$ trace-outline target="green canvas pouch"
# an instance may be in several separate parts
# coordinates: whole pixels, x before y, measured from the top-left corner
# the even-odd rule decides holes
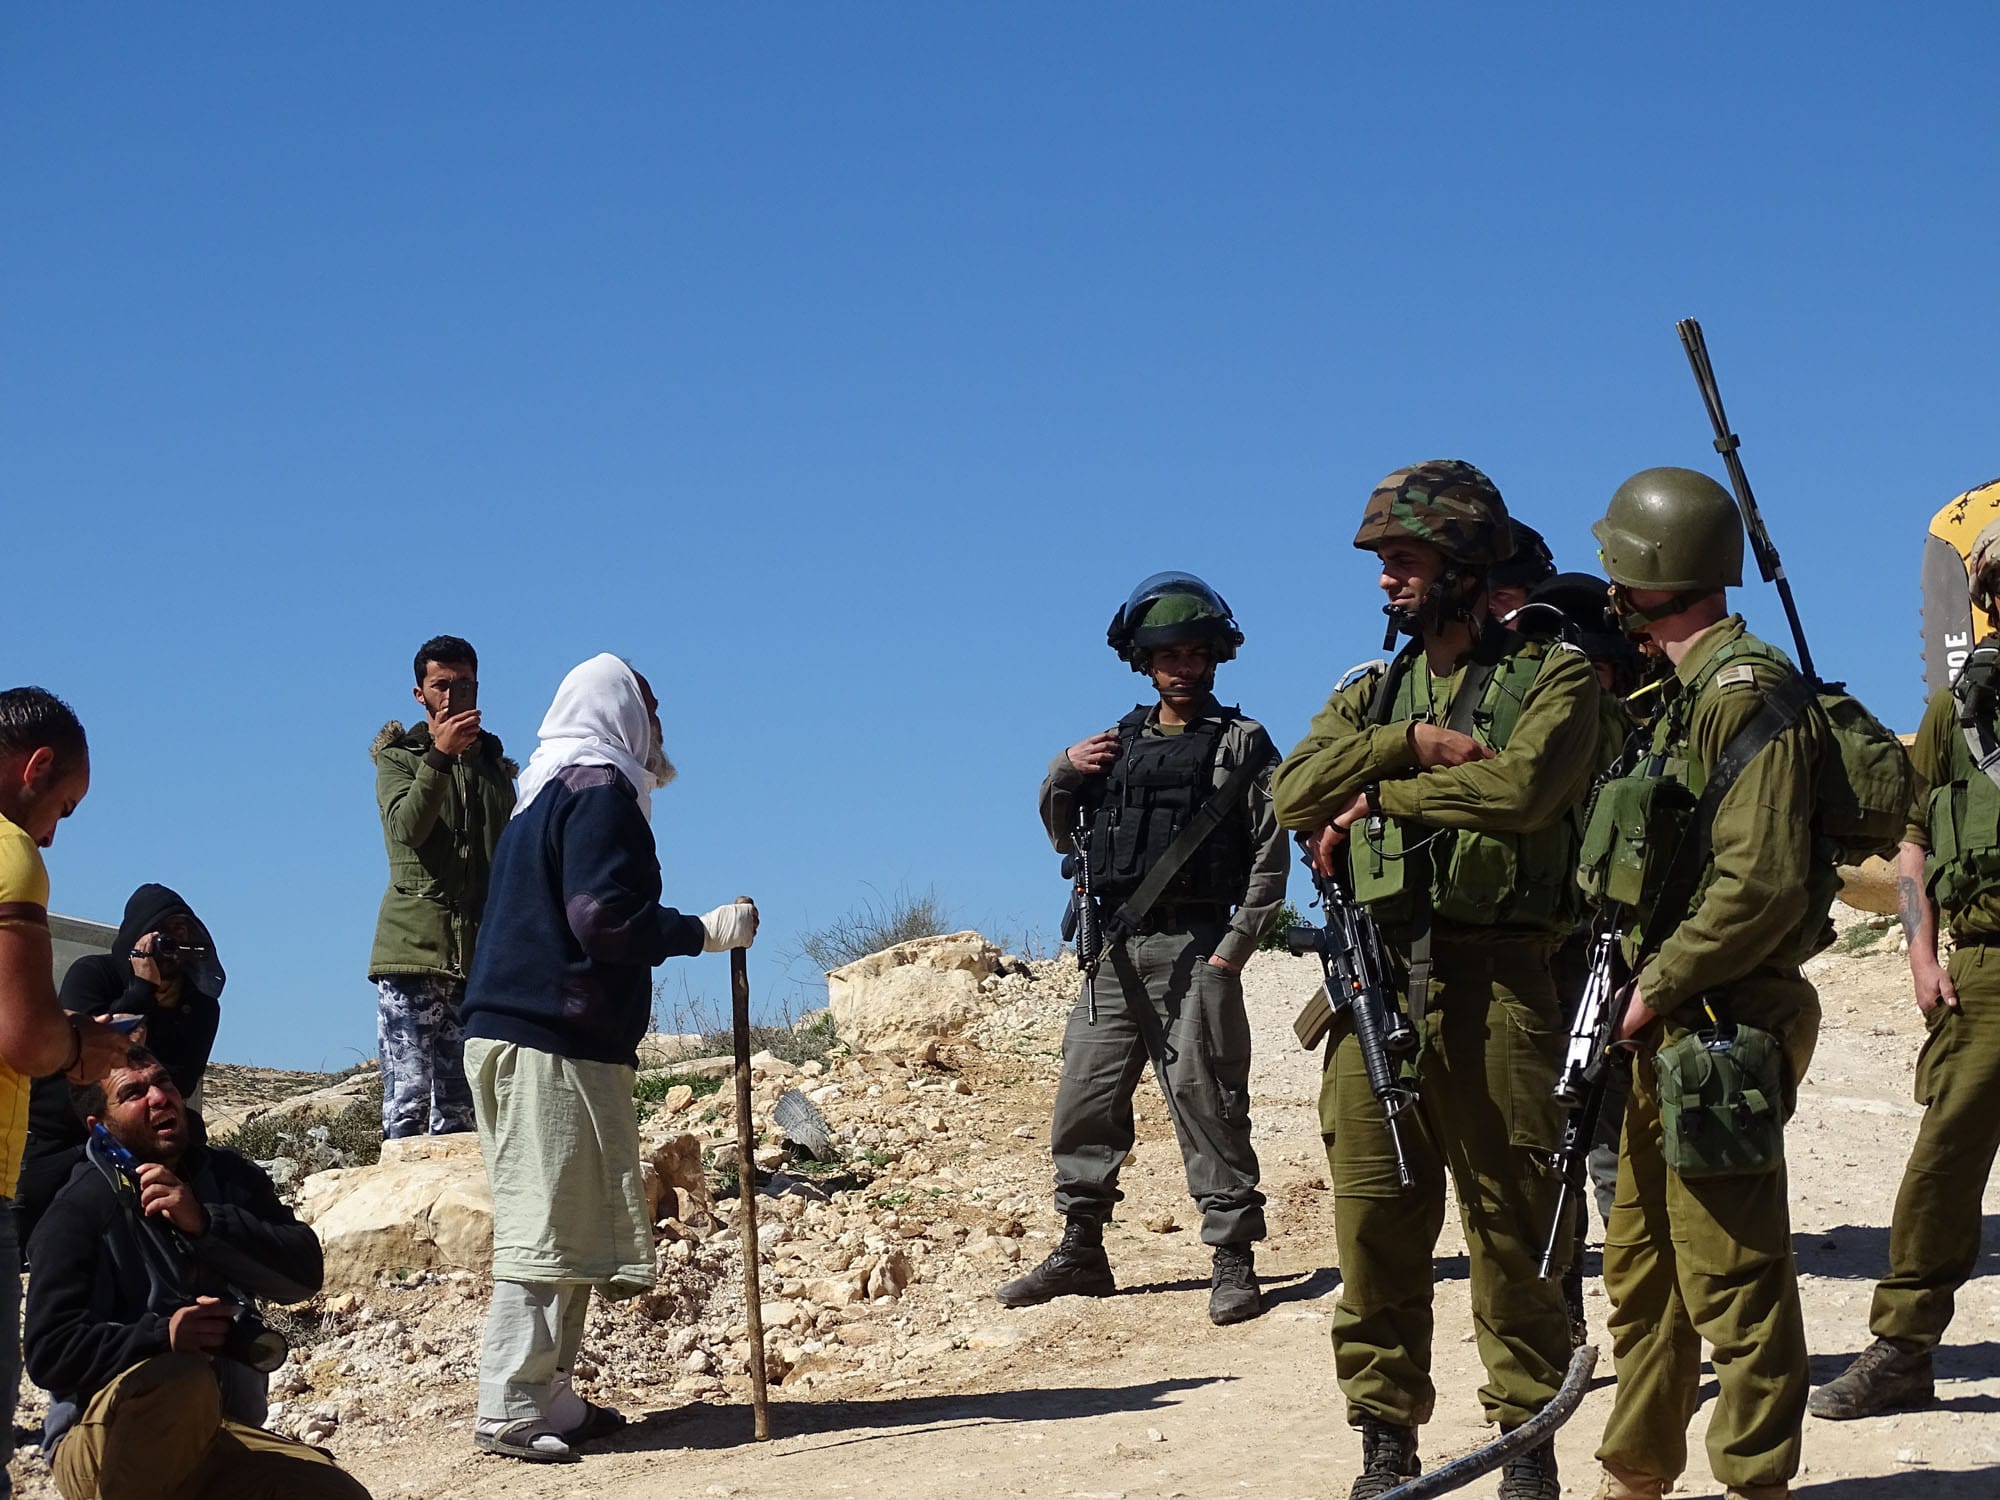
[[[1758,1175],[1776,1170],[1783,1161],[1782,1122],[1783,1058],[1775,1035],[1746,1025],[1727,1025],[1683,1036],[1660,1050],[1653,1061],[1663,1120],[1664,1152],[1668,1166],[1684,1179]]]

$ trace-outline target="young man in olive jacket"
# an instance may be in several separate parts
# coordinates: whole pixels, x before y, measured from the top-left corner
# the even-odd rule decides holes
[[[384,1090],[384,1138],[472,1131],[474,1124],[471,1094],[463,1069],[460,1010],[485,902],[494,849],[513,809],[515,766],[503,756],[500,739],[482,730],[477,700],[477,655],[463,639],[438,635],[416,652],[414,693],[426,720],[410,729],[393,720],[380,731],[370,752],[376,767],[376,792],[389,864],[389,880],[380,911],[368,974],[378,988],[378,1043]]]

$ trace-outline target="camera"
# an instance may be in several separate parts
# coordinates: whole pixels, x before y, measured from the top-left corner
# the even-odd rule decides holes
[[[170,962],[181,961],[207,955],[209,951],[206,947],[181,943],[161,933],[155,937],[151,950],[130,949],[129,957],[144,959],[150,958],[156,962]]]
[[[269,1374],[283,1365],[290,1351],[289,1343],[284,1336],[264,1323],[257,1313],[254,1303],[235,1293],[236,1307],[219,1353],[260,1373]]]

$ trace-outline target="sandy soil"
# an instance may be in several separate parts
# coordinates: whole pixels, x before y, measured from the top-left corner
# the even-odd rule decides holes
[[[627,1500],[664,1495],[818,1497],[1033,1495],[1065,1497],[1344,1497],[1358,1458],[1332,1375],[1327,1323],[1338,1278],[1314,1111],[1318,1069],[1290,1037],[1290,1015],[1316,978],[1310,962],[1265,955],[1252,965],[1245,984],[1258,1042],[1256,1132],[1270,1204],[1271,1238],[1259,1258],[1271,1309],[1252,1324],[1219,1331],[1205,1321],[1207,1260],[1157,1093],[1141,1091],[1141,1145],[1126,1176],[1127,1210],[1107,1237],[1122,1295],[1007,1312],[982,1291],[1016,1270],[1003,1263],[919,1282],[895,1310],[907,1350],[892,1371],[774,1392],[771,1442],[755,1445],[740,1379],[721,1397],[677,1401],[664,1391],[626,1403],[636,1425],[576,1465],[536,1467],[474,1454],[470,1446],[471,1383],[433,1393],[403,1426],[340,1432],[331,1446],[379,1497],[581,1497]],[[1860,953],[1816,961],[1827,1021],[1790,1140],[1794,1224],[1818,1382],[1832,1376],[1865,1343],[1869,1293],[1886,1260],[1886,1224],[1918,1112],[1910,1100],[1910,1071],[1921,1031],[1893,953]],[[1822,1500],[2000,1496],[1999,1192],[1988,1192],[1988,1250],[1938,1362],[1940,1402],[1926,1411],[1844,1425],[1809,1420],[1800,1495]],[[1045,1127],[1054,1078],[1053,1035],[1043,1025],[1003,1049],[966,1053],[960,1060],[982,1114],[982,1164],[1014,1179],[1033,1204],[1020,1265],[1043,1254],[1057,1225],[1045,1205]],[[1422,1436],[1427,1461],[1458,1455],[1482,1442],[1462,1236],[1450,1221],[1437,1253],[1439,1415]],[[1607,1368],[1559,1442],[1567,1495],[1589,1495],[1596,1479],[1590,1457],[1612,1397]],[[1716,1495],[1701,1454],[1698,1417],[1686,1494]],[[16,1463],[26,1493],[44,1492],[26,1459]],[[1601,1332],[1605,1301],[1593,1284],[1590,1309]],[[1491,1478],[1466,1493],[1493,1494]]]

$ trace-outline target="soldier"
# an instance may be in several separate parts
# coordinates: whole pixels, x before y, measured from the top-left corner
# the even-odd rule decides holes
[[[1594,527],[1624,629],[1655,642],[1675,668],[1637,771],[1599,790],[1585,846],[1598,850],[1602,823],[1609,861],[1630,860],[1649,899],[1631,911],[1625,941],[1636,972],[1617,1038],[1635,1052],[1604,1264],[1617,1381],[1615,1403],[1597,1455],[1605,1471],[1599,1500],[1651,1500],[1669,1489],[1686,1466],[1686,1428],[1697,1406],[1702,1341],[1709,1343],[1718,1392],[1706,1435],[1711,1468],[1734,1500],[1782,1500],[1796,1471],[1807,1386],[1806,1346],[1791,1247],[1781,1129],[1818,1036],[1819,1001],[1798,966],[1830,936],[1826,916],[1835,885],[1832,863],[1814,845],[1811,825],[1820,766],[1833,747],[1816,706],[1755,746],[1737,736],[1775,694],[1803,692],[1791,663],[1728,612],[1724,589],[1740,585],[1743,528],[1732,498],[1705,474],[1661,467],[1628,478]]]
[[[1487,571],[1487,609],[1491,618],[1506,624],[1513,614],[1529,601],[1536,590],[1556,575],[1553,556],[1543,535],[1517,518],[1510,521],[1514,549],[1508,557],[1492,565]]]
[[[1515,635],[1488,617],[1487,571],[1514,546],[1507,512],[1496,486],[1470,463],[1437,459],[1389,475],[1373,492],[1354,546],[1378,554],[1390,617],[1415,638],[1395,659],[1339,686],[1276,777],[1279,822],[1309,833],[1321,869],[1353,834],[1352,864],[1371,873],[1352,893],[1371,908],[1390,948],[1418,1039],[1419,1127],[1406,1132],[1414,1188],[1400,1191],[1394,1154],[1351,1024],[1332,1033],[1319,1108],[1333,1184],[1342,1283],[1332,1329],[1337,1374],[1364,1453],[1351,1500],[1373,1500],[1420,1471],[1415,1429],[1432,1416],[1432,1252],[1443,1225],[1447,1169],[1456,1189],[1469,1250],[1474,1324],[1488,1379],[1480,1394],[1488,1418],[1509,1430],[1530,1419],[1558,1389],[1571,1349],[1561,1292],[1538,1276],[1539,1253],[1556,1200],[1549,1164],[1561,1131],[1552,1091],[1565,1039],[1549,962],[1582,910],[1574,883],[1575,817],[1595,770],[1599,688],[1588,662],[1574,648]],[[1547,1443],[1507,1463],[1500,1493],[1509,1500],[1553,1500],[1559,1492],[1554,1448]]]
[[[1915,1095],[1926,1108],[1895,1206],[1889,1245],[1889,1275],[1876,1288],[1870,1319],[1875,1339],[1841,1376],[1812,1394],[1808,1409],[1819,1418],[1851,1419],[1930,1402],[1934,1397],[1932,1355],[1953,1315],[1955,1294],[1972,1273],[1980,1251],[1982,1198],[2000,1142],[2000,879],[2000,760],[1994,759],[2000,634],[1986,635],[1952,686],[1933,697],[1912,748],[1919,792],[1899,855],[1897,886],[1917,1004],[1928,1031],[1917,1065]],[[2000,580],[2000,520],[1982,530],[1971,553],[1972,597],[1993,632],[2000,632],[1994,597]],[[1955,941],[1948,970],[1940,964],[1937,939],[1941,911]]]
[[[1216,666],[1233,658],[1244,639],[1222,598],[1192,574],[1163,573],[1145,580],[1111,622],[1107,642],[1135,671],[1149,677],[1160,699],[1055,756],[1040,792],[1041,819],[1057,851],[1070,852],[1081,820],[1097,897],[1107,915],[1101,968],[1068,1020],[1051,1139],[1063,1240],[1036,1269],[996,1290],[1003,1306],[1025,1307],[1068,1294],[1105,1297],[1116,1289],[1101,1236],[1120,1194],[1117,1174],[1134,1144],[1133,1092],[1148,1059],[1162,1087],[1213,1258],[1210,1318],[1219,1326],[1255,1318],[1262,1310],[1252,1257],[1265,1225],[1249,1116],[1250,1033],[1239,974],[1281,908],[1289,866],[1284,838],[1272,811],[1270,783],[1277,756],[1265,729],[1212,696]],[[1181,859],[1179,869],[1157,894],[1147,889],[1149,872]]]

